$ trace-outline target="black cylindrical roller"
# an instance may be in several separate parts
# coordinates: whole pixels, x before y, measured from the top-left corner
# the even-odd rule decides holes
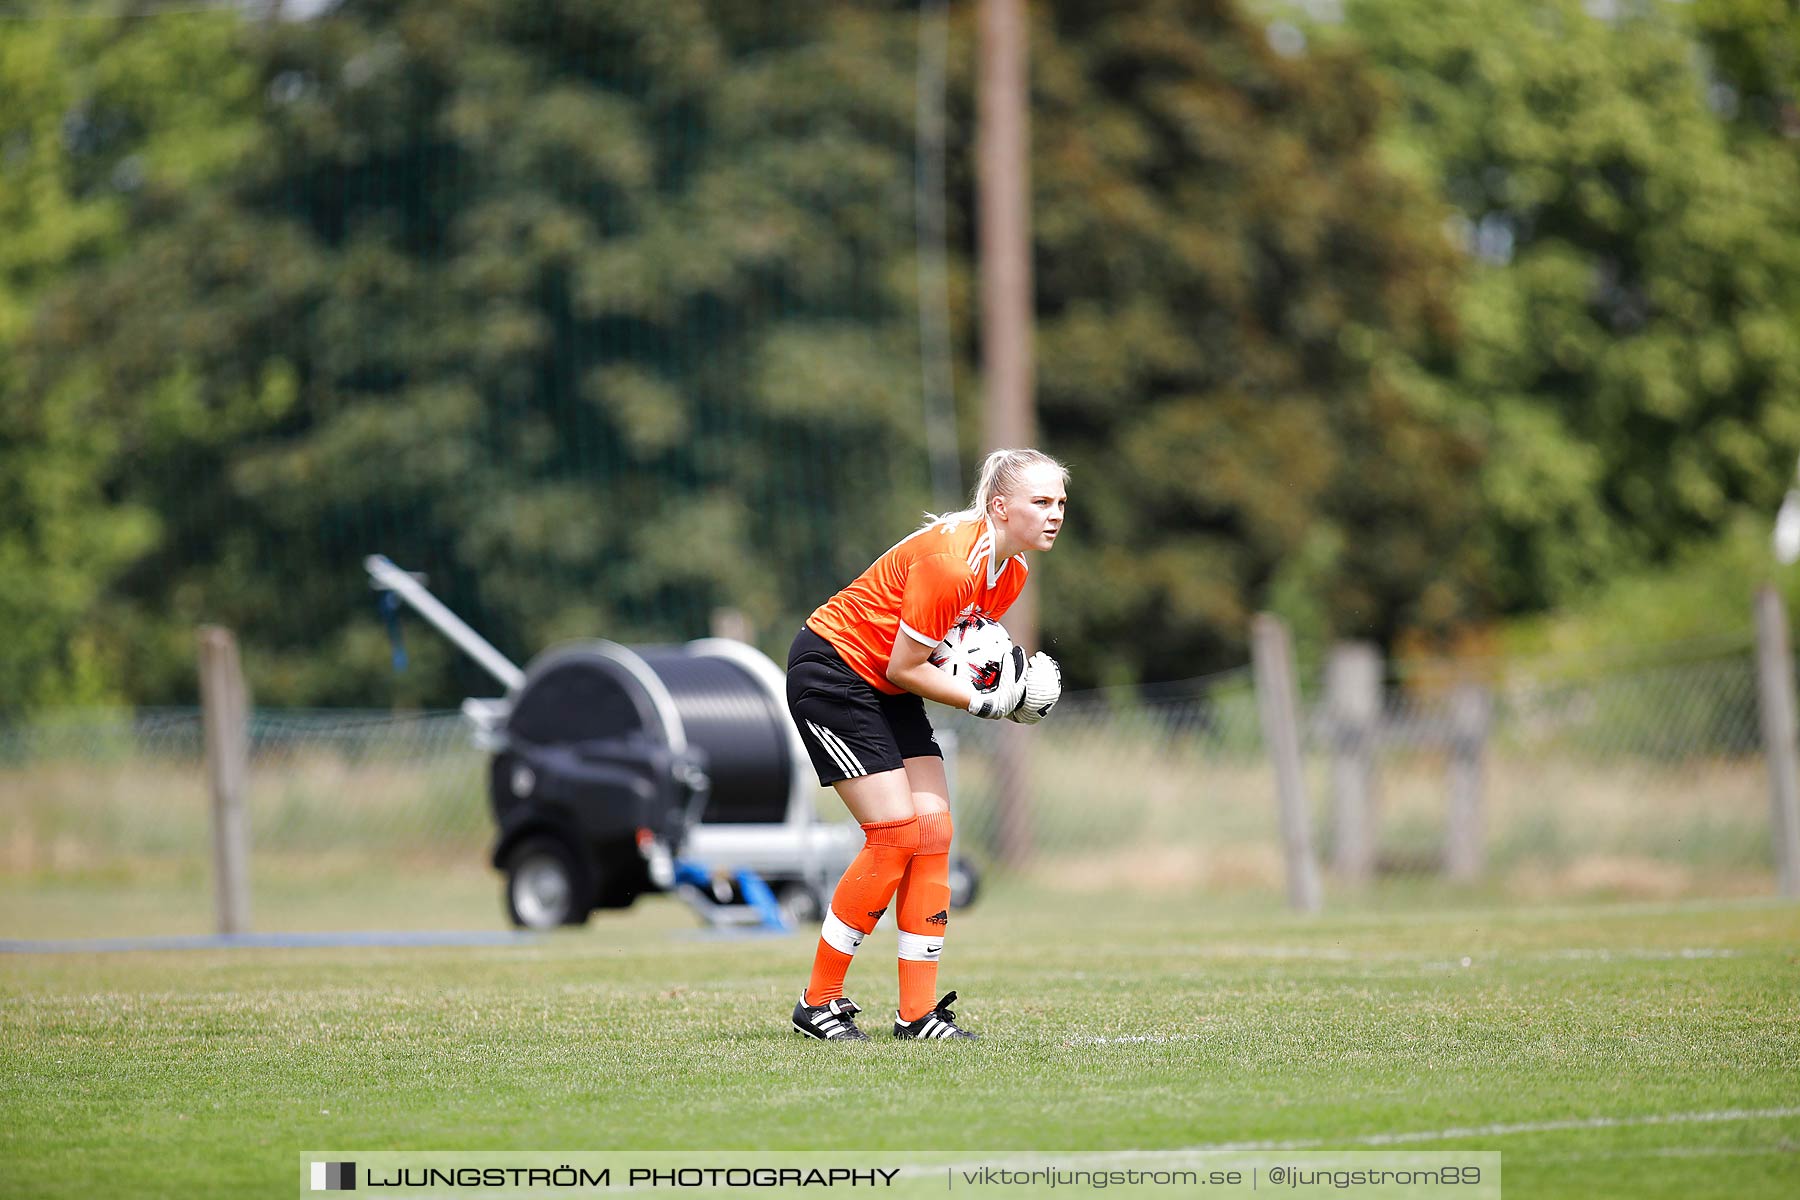
[[[705,752],[713,788],[702,819],[706,824],[780,822],[786,817],[792,768],[783,700],[770,693],[747,669],[727,659],[690,654],[678,646],[633,647],[664,683],[680,715],[689,744]]]
[[[539,746],[626,737],[639,732],[660,740],[666,737],[653,706],[639,682],[614,659],[592,648],[575,645],[552,650],[531,664],[507,722],[508,734]]]

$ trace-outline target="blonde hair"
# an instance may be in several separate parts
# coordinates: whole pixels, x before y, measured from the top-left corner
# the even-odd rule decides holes
[[[952,527],[965,521],[979,520],[988,514],[993,497],[1013,491],[1022,484],[1024,471],[1036,466],[1048,466],[1057,469],[1065,486],[1069,476],[1067,466],[1035,448],[998,449],[988,454],[984,460],[968,507],[958,511],[940,514],[926,513],[921,529],[943,524]]]

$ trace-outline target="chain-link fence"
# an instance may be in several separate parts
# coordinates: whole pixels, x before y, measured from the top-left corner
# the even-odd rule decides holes
[[[1768,776],[1762,750],[1754,660],[1747,652],[1702,661],[1573,673],[1546,663],[1433,665],[1376,688],[1360,728],[1351,729],[1322,678],[1301,713],[1311,843],[1330,890],[1345,892],[1386,880],[1451,880],[1517,897],[1766,893],[1774,889]],[[961,731],[958,827],[969,846],[1064,888],[1280,892],[1286,871],[1275,789],[1248,670],[1201,681],[1156,698],[1072,695],[1030,739],[1024,755],[1008,750],[1013,731],[972,723]],[[1022,815],[1007,811],[1008,792],[1028,798]],[[1007,773],[1023,771],[1017,788],[1003,786]]]
[[[1312,843],[1332,897],[1395,880],[1410,884],[1449,876],[1506,898],[1770,893],[1774,888],[1767,774],[1760,742],[1755,667],[1748,653],[1695,662],[1581,674],[1489,665],[1484,685],[1452,684],[1450,672],[1417,672],[1384,688],[1362,735],[1348,738],[1326,688],[1309,695],[1302,715]],[[955,718],[958,845],[989,873],[1074,890],[1280,895],[1285,877],[1282,835],[1251,675],[1246,669],[1147,694],[1112,690],[1070,695],[1046,723],[1032,729]],[[460,873],[479,884],[494,833],[486,801],[487,761],[459,714],[259,711],[252,717],[249,807],[254,881],[280,884],[280,903],[305,907],[309,893]],[[63,713],[0,731],[0,869],[11,886],[74,878],[127,890],[148,879],[181,878],[204,890],[212,848],[201,719],[193,709],[121,714]]]
[[[250,715],[248,786],[244,796],[250,835],[250,927],[259,931],[462,928],[492,924],[500,915],[486,853],[494,837],[485,794],[486,756],[474,748],[460,714],[262,710]],[[160,709],[126,713],[66,712],[42,715],[28,725],[0,726],[0,936],[39,937],[197,933],[214,928],[213,818],[200,710]]]
[[[250,723],[249,825],[256,864],[315,872],[339,862],[379,860],[388,870],[411,864],[425,869],[478,852],[491,835],[483,790],[485,757],[472,746],[462,717],[454,712],[396,715],[360,712],[264,711],[253,713]],[[32,876],[107,874],[127,877],[135,870],[204,868],[212,847],[201,713],[193,708],[123,713],[63,713],[0,730],[0,789],[6,829],[0,866],[10,874]]]
[[[958,722],[956,822],[961,845],[986,861],[1015,867],[1059,886],[1094,890],[1122,887],[1280,890],[1283,869],[1275,801],[1248,669],[1161,690],[1149,697],[1125,690],[1068,695],[1045,722],[1025,731],[1006,723]],[[1007,810],[1014,796],[1024,801],[1018,813]]]
[[[1769,789],[1760,736],[1754,661],[1748,653],[1714,660],[1577,675],[1517,666],[1498,670],[1488,682],[1398,694],[1384,707],[1372,791],[1374,870],[1377,874],[1458,871],[1498,881],[1514,892],[1665,894],[1773,889]]]

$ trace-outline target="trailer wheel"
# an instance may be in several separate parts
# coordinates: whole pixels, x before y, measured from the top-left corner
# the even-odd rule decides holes
[[[522,843],[506,860],[506,896],[509,915],[516,926],[532,929],[552,929],[560,925],[579,925],[585,923],[591,910],[583,876],[573,851],[566,843],[551,837],[537,837]]]
[[[974,863],[965,857],[958,855],[949,858],[950,905],[954,909],[964,909],[973,904],[980,891],[980,874]]]
[[[797,928],[803,928],[823,919],[824,907],[820,896],[810,885],[802,881],[789,881],[778,886],[775,891],[779,907],[790,924]]]

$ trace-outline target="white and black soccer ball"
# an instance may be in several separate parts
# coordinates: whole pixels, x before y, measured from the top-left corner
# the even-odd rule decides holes
[[[1000,682],[1006,659],[1013,649],[1013,642],[1006,628],[998,622],[977,614],[971,614],[958,622],[931,653],[927,661],[957,678],[967,681],[977,693],[993,692]]]

